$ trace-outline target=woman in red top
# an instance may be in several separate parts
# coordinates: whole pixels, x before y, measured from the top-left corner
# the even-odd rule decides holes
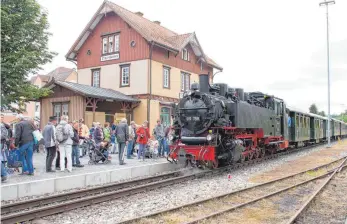
[[[148,127],[148,121],[145,121],[141,127],[137,129],[136,134],[137,132],[137,143],[139,143],[139,149],[137,155],[139,160],[140,159],[142,154],[143,158],[144,161],[145,157],[145,152],[146,146],[150,138],[151,138]]]

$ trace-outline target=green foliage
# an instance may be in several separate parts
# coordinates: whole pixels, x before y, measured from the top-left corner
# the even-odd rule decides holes
[[[51,92],[47,89],[40,89],[33,85],[27,80],[29,74],[33,74],[42,68],[40,66],[50,62],[56,53],[48,51],[48,39],[51,34],[47,31],[49,27],[46,13],[42,10],[40,5],[34,0],[1,0],[1,85],[2,89],[1,94],[1,109],[7,108],[13,111],[22,112],[11,106],[14,104],[21,105],[28,101],[37,99],[42,96],[46,96]]]
[[[318,114],[318,109],[316,105],[314,104],[312,104],[309,108],[309,112],[314,114]]]
[[[320,115],[326,117],[326,115],[324,111],[320,111],[319,113],[318,111],[318,115]]]

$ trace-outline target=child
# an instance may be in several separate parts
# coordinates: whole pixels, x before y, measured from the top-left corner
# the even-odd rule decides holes
[[[155,141],[151,141],[150,144],[150,150],[152,155],[152,159],[157,160],[158,156],[158,151],[159,143],[156,139]]]

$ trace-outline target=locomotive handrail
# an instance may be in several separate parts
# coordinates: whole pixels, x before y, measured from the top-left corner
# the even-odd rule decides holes
[[[193,110],[206,109],[210,109],[206,107],[198,107],[196,108],[179,108],[179,110]]]

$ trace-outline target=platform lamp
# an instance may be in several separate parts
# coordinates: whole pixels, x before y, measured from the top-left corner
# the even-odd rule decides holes
[[[327,128],[328,146],[326,147],[330,148],[331,147],[330,138],[330,123],[331,119],[330,108],[330,69],[329,46],[329,19],[328,6],[334,4],[335,4],[335,2],[334,0],[330,1],[325,0],[324,2],[319,3],[319,6],[325,6],[326,8],[326,14],[327,32],[327,64],[328,82],[328,124]]]

